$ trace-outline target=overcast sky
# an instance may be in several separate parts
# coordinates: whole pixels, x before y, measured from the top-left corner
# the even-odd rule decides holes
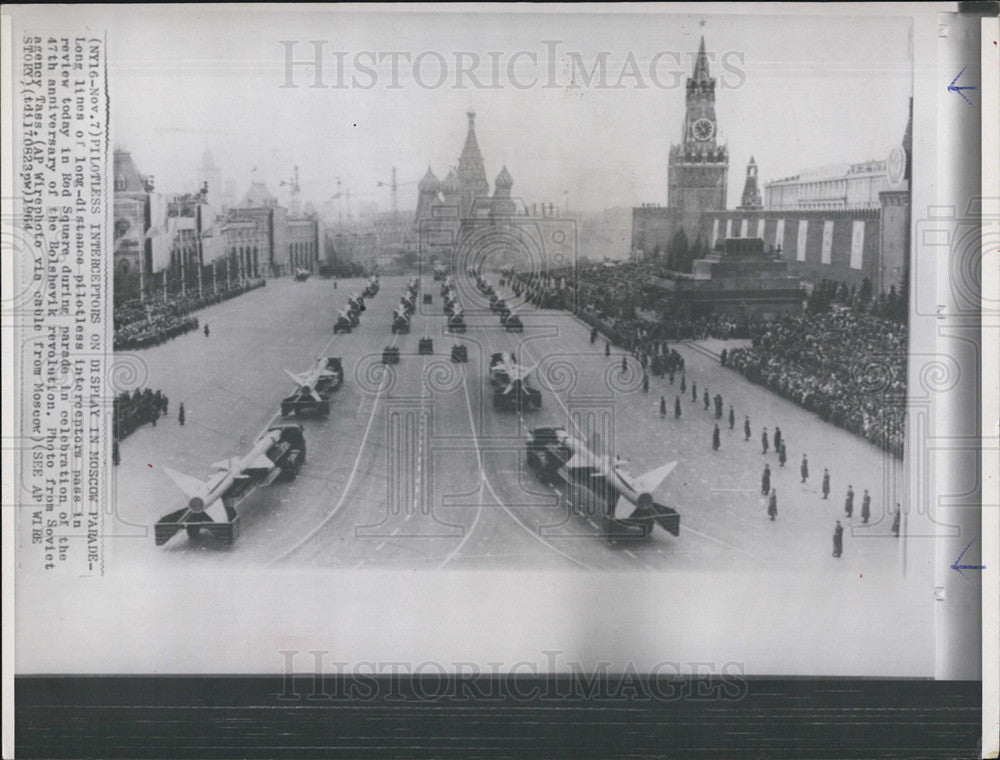
[[[375,201],[388,209],[389,191],[377,187],[398,166],[401,208],[415,207],[415,183],[430,165],[441,178],[457,160],[464,141],[467,109],[477,111],[477,133],[491,183],[504,163],[514,178],[514,195],[586,209],[666,202],[666,164],[670,144],[680,140],[685,103],[683,83],[702,32],[713,61],[720,133],[730,150],[729,206],[738,205],[748,158],[754,154],[764,181],[825,164],[883,158],[902,139],[913,81],[908,18],[765,15],[746,7],[743,15],[527,14],[513,10],[484,13],[366,13],[294,8],[162,7],[90,10],[110,32],[113,141],[131,151],[141,172],[155,175],[158,189],[169,192],[191,189],[203,151],[208,148],[241,197],[256,165],[257,175],[287,204],[287,190],[278,187],[299,166],[303,199],[321,203],[335,192],[337,176],[356,201]],[[284,40],[294,41],[295,60],[313,59],[311,40],[323,40],[323,88],[313,88],[313,71],[299,66],[293,73],[295,88],[287,88]],[[476,87],[469,76],[456,88],[456,52],[478,55],[477,80],[492,85],[494,60],[498,62],[498,88]],[[607,51],[605,86],[580,81],[573,54],[589,68]],[[398,80],[394,82],[391,52],[407,53],[411,61],[397,59]],[[446,79],[437,86],[443,59]]]

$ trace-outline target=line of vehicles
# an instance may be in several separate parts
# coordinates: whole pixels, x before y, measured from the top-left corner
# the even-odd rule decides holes
[[[679,513],[656,501],[652,495],[678,463],[670,462],[638,476],[632,475],[625,460],[602,451],[598,435],[587,442],[561,427],[543,426],[529,430],[526,445],[527,465],[540,481],[559,492],[578,513],[596,521],[609,541],[648,538],[656,524],[674,536],[679,535]],[[156,545],[162,545],[183,531],[193,538],[204,530],[229,545],[239,536],[239,505],[257,489],[279,480],[294,480],[306,459],[306,446],[302,425],[283,423],[269,426],[244,456],[213,463],[209,477],[203,481],[164,467],[166,473],[188,499],[184,507],[161,517],[154,529]],[[294,392],[281,400],[280,416],[329,416],[332,395],[344,384],[344,369],[340,357],[319,357],[304,373],[286,372],[296,385]],[[542,393],[530,380],[538,365],[522,366],[513,351],[491,353],[487,374],[494,410],[525,412],[542,407]],[[420,277],[412,277],[393,316],[393,332],[408,332],[420,287]],[[449,320],[462,314],[453,280],[445,273],[441,290]],[[378,275],[371,278],[362,293],[349,299],[348,312],[364,312],[364,300],[379,293]],[[478,290],[505,306],[488,281],[475,272]],[[452,347],[452,360],[467,361],[467,347],[457,344]],[[433,353],[433,345],[428,337],[420,341],[420,353]],[[399,363],[399,348],[387,345],[394,355],[382,360]],[[628,516],[619,516],[625,502],[635,506]],[[405,320],[405,330],[396,320]]]
[[[154,526],[155,545],[162,545],[182,531],[194,539],[204,530],[226,544],[232,544],[239,534],[240,519],[237,507],[259,488],[280,480],[295,480],[307,456],[303,426],[296,424],[282,423],[271,426],[255,440],[247,454],[214,463],[211,467],[212,472],[207,479],[201,480],[165,467],[164,471],[188,499],[186,505],[161,517]],[[295,390],[280,402],[280,416],[329,416],[332,395],[344,384],[344,371],[341,357],[320,357],[303,373],[284,372],[296,383]],[[341,311],[333,333],[350,332],[358,323],[358,315],[365,310],[364,300],[375,296],[380,289],[378,274],[369,279],[361,293],[349,298],[347,308]]]

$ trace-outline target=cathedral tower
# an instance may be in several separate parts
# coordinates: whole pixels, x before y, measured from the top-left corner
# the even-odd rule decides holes
[[[716,80],[710,76],[708,58],[702,36],[692,75],[686,81],[686,109],[681,142],[671,147],[668,165],[668,205],[676,211],[680,224],[692,242],[699,228],[700,216],[703,212],[725,210],[728,173],[728,149],[718,143],[718,132],[715,108],[715,94]]]
[[[469,215],[477,198],[487,198],[489,194],[489,186],[486,176],[483,159],[479,147],[475,132],[475,112],[471,110],[467,113],[468,121],[468,130],[465,144],[458,163],[458,179],[461,186],[461,214],[463,218]]]

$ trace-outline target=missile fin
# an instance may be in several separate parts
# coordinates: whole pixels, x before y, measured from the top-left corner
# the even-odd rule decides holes
[[[200,493],[204,490],[205,486],[204,482],[193,477],[173,470],[164,466],[163,470],[188,498],[192,498]]]
[[[273,461],[264,454],[259,454],[253,461],[246,465],[247,469],[270,469],[275,466]]]
[[[670,474],[676,466],[678,462],[674,461],[661,466],[639,476],[636,480],[637,490],[648,493],[652,493]]]

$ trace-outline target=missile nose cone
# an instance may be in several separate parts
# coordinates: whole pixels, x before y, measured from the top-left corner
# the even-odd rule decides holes
[[[192,497],[189,502],[189,508],[194,512],[201,512],[204,510],[205,506],[203,499],[199,497]]]
[[[649,493],[641,493],[638,497],[636,502],[637,506],[641,508],[645,508],[650,507],[653,503],[653,496]]]

